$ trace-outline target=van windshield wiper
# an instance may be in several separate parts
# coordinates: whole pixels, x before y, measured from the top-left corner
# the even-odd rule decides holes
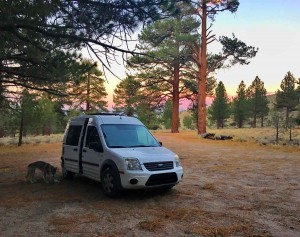
[[[123,146],[117,145],[119,146],[110,146],[110,148],[128,148],[143,147],[157,147],[159,146],[151,145],[135,145],[127,146]]]
[[[132,145],[134,146],[127,146],[132,148],[133,147],[156,147],[158,146],[150,145]]]
[[[110,146],[110,148],[128,148],[128,146]]]

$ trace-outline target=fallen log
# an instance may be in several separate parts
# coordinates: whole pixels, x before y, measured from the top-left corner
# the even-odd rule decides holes
[[[206,133],[201,136],[206,139],[217,140],[230,140],[234,138],[231,136],[221,135],[217,136],[213,133]]]

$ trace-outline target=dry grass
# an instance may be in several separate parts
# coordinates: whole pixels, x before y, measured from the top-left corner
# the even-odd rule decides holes
[[[76,212],[66,215],[62,216],[61,214],[57,215],[52,215],[49,221],[51,232],[65,233],[66,234],[77,229],[76,233],[77,232],[80,232],[80,225],[95,223],[97,223],[101,217],[100,217],[93,213],[81,213]]]
[[[256,142],[260,144],[274,144],[276,139],[276,132],[275,128],[265,127],[267,128],[244,128],[240,129],[234,128],[228,129],[230,128],[220,129],[208,129],[208,133],[215,133],[216,135],[220,135],[233,136],[234,141],[247,142]],[[284,144],[289,144],[289,131],[281,130],[279,136],[279,141],[281,145]],[[300,145],[300,128],[294,128],[292,131],[292,140],[293,138],[295,144]],[[290,143],[293,144],[293,142]]]
[[[264,128],[243,128],[239,129],[235,128],[213,129],[208,129],[207,132],[210,133],[215,133],[216,135],[220,135],[233,136],[234,141],[243,142],[255,142],[261,144],[274,144],[275,140],[276,132],[275,128],[266,127]],[[23,144],[32,144],[53,143],[62,142],[63,138],[63,134],[53,134],[49,136],[44,136],[40,135],[36,136],[29,136],[23,137]],[[9,146],[9,145],[13,146],[18,144],[18,137],[5,137],[0,139],[0,146]],[[279,135],[280,144],[293,144],[293,142],[289,142],[289,130],[280,130],[280,137]],[[300,141],[300,128],[293,128],[292,133],[292,138],[295,144],[299,145]],[[151,132],[155,134],[169,133],[169,130],[156,130]],[[196,134],[196,131],[183,131],[186,133]]]
[[[161,220],[144,220],[146,221],[142,221],[139,223],[139,227],[144,230],[152,232],[158,231],[163,228],[164,225]]]
[[[172,134],[168,132],[155,132],[154,135],[167,147],[180,155],[185,172],[183,181],[168,193],[134,191],[126,193],[120,199],[111,199],[104,196],[98,183],[78,176],[74,180],[51,184],[45,184],[39,175],[36,183],[30,185],[24,181],[27,164],[37,160],[43,160],[60,167],[60,161],[61,143],[51,143],[29,144],[19,147],[10,145],[0,147],[0,214],[2,218],[0,222],[0,231],[3,236],[17,236],[21,231],[24,235],[39,236],[188,236],[202,236],[206,237],[221,236],[259,236],[263,237],[276,236],[300,237],[300,151],[298,147],[292,146],[261,146],[254,142],[225,141],[207,140],[201,138],[193,131],[176,134]],[[60,178],[60,170],[57,177]]]
[[[22,142],[23,140],[23,144],[32,144],[49,143],[62,142],[63,138],[63,134],[53,134],[49,136],[44,136],[40,135],[34,136],[30,135],[25,137],[23,137]],[[0,138],[0,146],[7,145],[17,145],[18,143],[18,137],[3,137],[5,138]]]

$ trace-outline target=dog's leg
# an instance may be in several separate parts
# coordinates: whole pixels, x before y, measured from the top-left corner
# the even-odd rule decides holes
[[[45,183],[48,183],[47,176],[47,170],[44,170],[44,175],[43,176]]]
[[[31,168],[30,175],[30,182],[33,183],[34,183],[35,169],[36,168]]]
[[[28,166],[27,173],[27,174],[25,178],[25,181],[29,181],[30,169]]]

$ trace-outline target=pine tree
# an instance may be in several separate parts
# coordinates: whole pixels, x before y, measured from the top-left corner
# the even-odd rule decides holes
[[[1,20],[0,29],[0,83],[5,83],[7,89],[12,89],[11,85],[46,91],[50,93],[65,93],[54,86],[58,83],[65,83],[73,80],[77,73],[69,70],[68,66],[64,64],[69,59],[76,63],[71,51],[79,51],[85,47],[103,63],[107,65],[101,56],[106,56],[107,61],[114,60],[115,52],[130,53],[133,52],[120,46],[120,42],[126,44],[132,33],[143,23],[148,24],[164,14],[161,10],[161,5],[171,7],[168,0],[108,1],[63,1],[59,0],[35,1],[0,1],[0,16]]]
[[[140,87],[140,83],[136,80],[135,80],[133,76],[128,76],[128,77],[120,82],[116,87],[114,91],[113,100],[114,104],[116,105],[112,108],[117,112],[124,112],[126,115],[131,116],[135,114],[138,103],[140,99],[139,89]]]
[[[19,137],[18,146],[22,145],[23,136],[26,136],[30,131],[34,130],[34,129],[36,125],[31,121],[34,121],[36,116],[37,106],[37,95],[29,92],[28,90],[23,90],[22,93],[17,109],[19,122]]]
[[[211,120],[216,122],[217,128],[218,130],[221,126],[222,129],[224,126],[224,121],[230,116],[229,101],[228,96],[227,96],[225,87],[222,81],[220,81],[215,91],[215,98],[211,106],[208,111]]]
[[[145,87],[142,86],[139,91],[139,96],[138,94],[139,99],[137,104],[136,111],[139,118],[145,125],[151,129],[153,128],[157,128],[159,127],[158,123],[157,116],[161,107],[162,107],[164,100],[165,102],[165,97],[158,86],[159,85],[153,85]]]
[[[93,63],[88,60],[84,60],[83,65],[86,69],[85,73],[81,75],[81,79],[78,84],[72,85],[73,103],[77,106],[75,107],[80,107],[85,105],[85,110],[88,111],[92,110],[95,111],[107,111],[106,106],[107,108],[107,101],[104,99],[107,95],[106,89],[104,83],[103,75],[101,71],[97,68],[97,64]]]
[[[188,43],[197,40],[197,33],[195,30],[199,25],[199,23],[189,16],[184,16],[183,11],[181,14],[175,17],[158,21],[144,30],[139,37],[140,43],[138,47],[141,51],[149,56],[133,56],[128,64],[132,67],[137,68],[140,72],[138,76],[146,81],[146,85],[158,85],[163,93],[168,93],[172,100],[172,124],[171,131],[174,133],[178,133],[179,121],[179,102],[180,98],[184,97],[185,87],[184,80],[190,80],[189,74],[188,64],[191,60],[190,55],[191,53],[187,45]],[[192,80],[196,77],[193,75]]]
[[[206,83],[209,74],[220,68],[227,68],[236,64],[244,65],[249,63],[248,59],[252,58],[256,55],[257,49],[251,46],[248,46],[243,42],[239,40],[234,36],[230,38],[226,36],[220,36],[219,41],[222,45],[222,51],[218,54],[211,54],[207,52],[207,47],[210,43],[214,42],[217,38],[212,32],[211,28],[217,15],[221,12],[229,11],[229,12],[233,13],[237,11],[239,4],[238,0],[199,0],[195,1],[188,1],[187,7],[191,6],[190,11],[193,14],[201,20],[201,36],[199,41],[193,42],[190,46],[193,52],[193,57],[198,69],[198,81],[199,79],[198,88],[198,120],[197,122],[198,134],[206,133],[206,94],[207,96]],[[181,1],[182,5],[184,5],[184,1]]]
[[[39,134],[45,135],[49,135],[55,131],[58,121],[58,115],[55,110],[55,102],[52,101],[46,93],[44,93],[41,98],[37,101],[37,113],[39,113],[39,117],[36,113],[37,120],[36,123],[37,124],[36,133]]]
[[[285,76],[280,85],[281,89],[276,92],[276,100],[275,104],[276,108],[283,108],[285,109],[286,117],[286,123],[289,119],[289,115],[291,111],[295,110],[296,106],[299,104],[298,93],[296,87],[296,80],[292,73],[288,72]]]
[[[246,96],[246,86],[243,80],[241,82],[239,85],[236,93],[237,95],[233,100],[233,109],[234,119],[236,123],[238,128],[242,128],[244,124],[247,119],[249,114],[248,109],[248,102]]]
[[[165,104],[163,110],[162,118],[162,122],[166,129],[170,129],[172,125],[172,111],[173,113],[172,108],[172,100],[169,99]]]
[[[269,110],[268,105],[267,92],[264,86],[264,82],[260,80],[260,79],[257,75],[256,77],[252,83],[248,88],[246,91],[246,93],[249,103],[249,112],[250,112],[253,119],[252,125],[255,129],[256,125],[257,117],[261,117],[261,127],[263,127],[263,122],[264,118],[268,113]]]

